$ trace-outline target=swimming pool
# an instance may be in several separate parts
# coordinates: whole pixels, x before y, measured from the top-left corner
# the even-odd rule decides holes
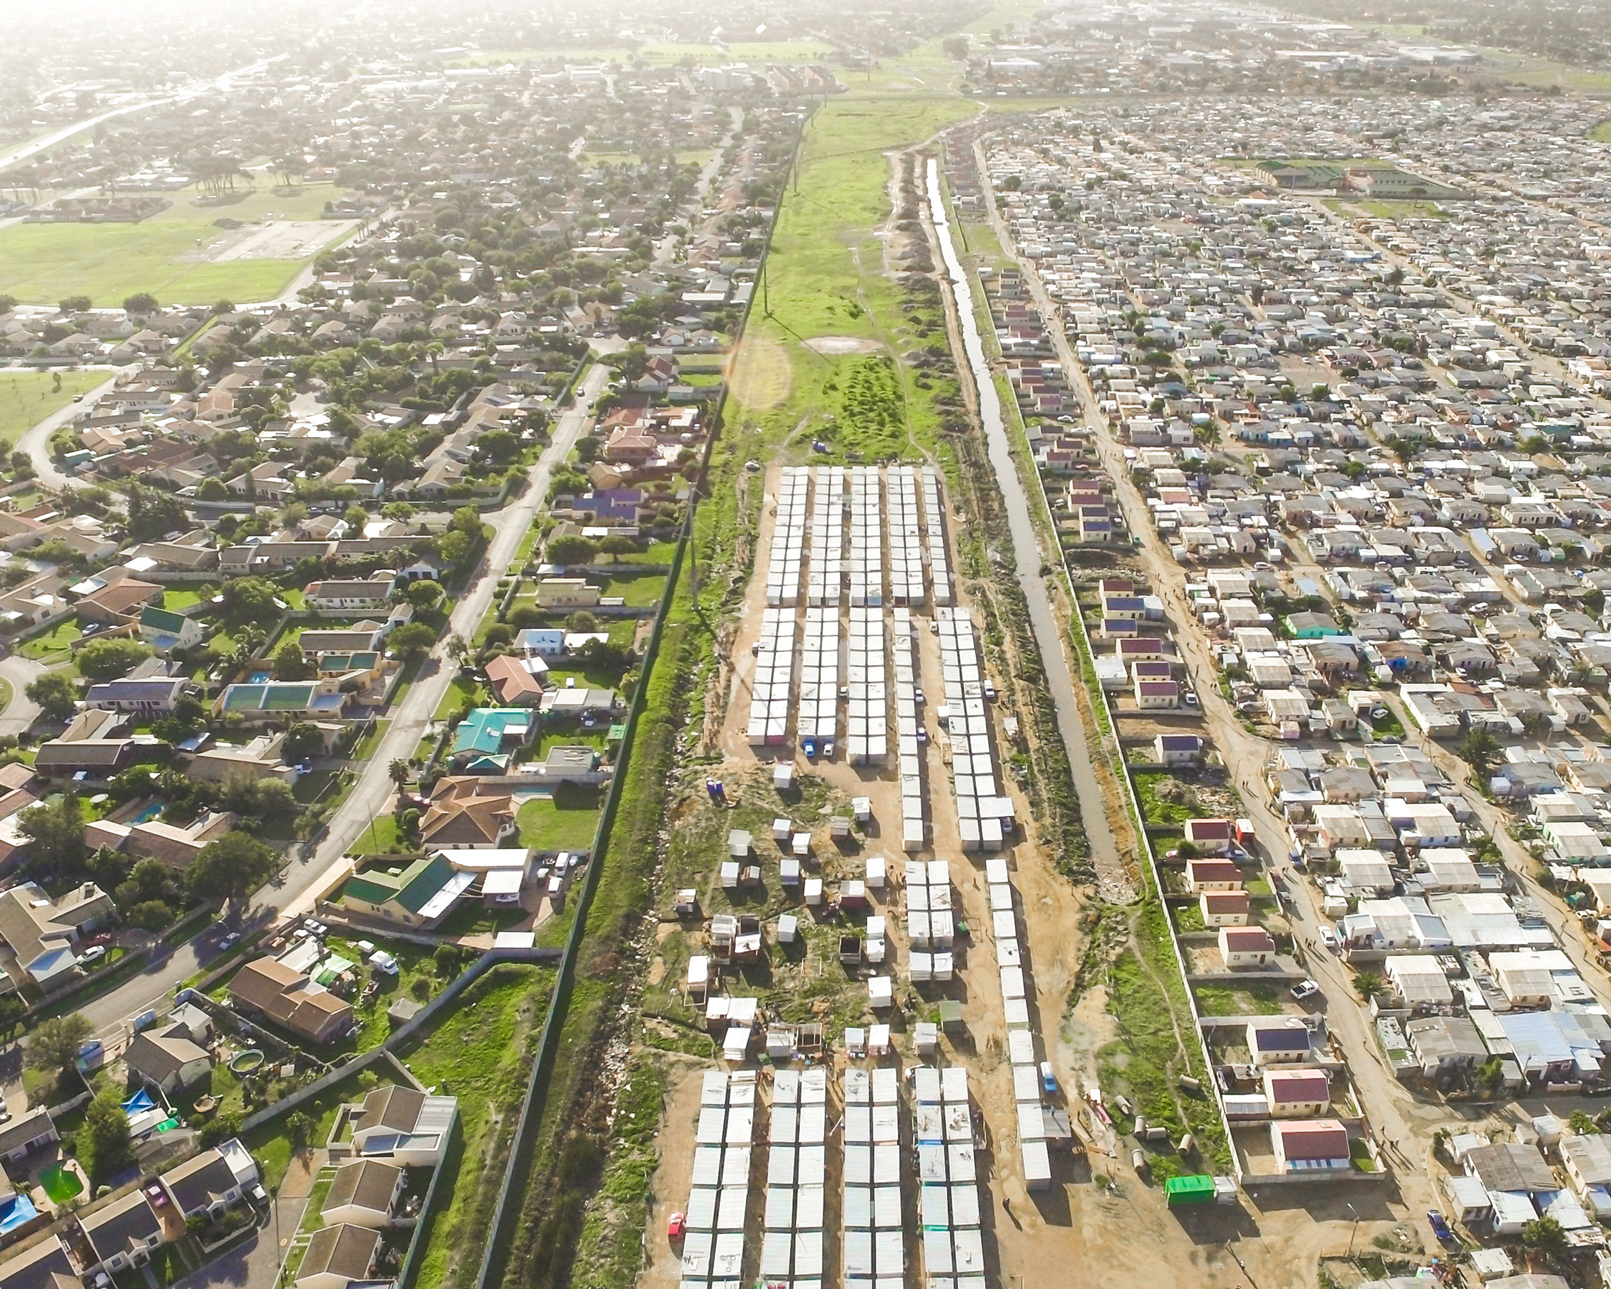
[[[260,670],[252,673],[248,683],[255,684],[264,684],[268,682],[272,679],[272,672],[267,670]]]
[[[164,806],[162,802],[153,802],[145,807],[129,821],[131,825],[150,821],[162,813]]]

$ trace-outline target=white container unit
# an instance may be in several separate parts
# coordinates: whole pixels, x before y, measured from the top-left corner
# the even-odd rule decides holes
[[[945,531],[945,516],[938,477],[931,466],[922,466],[919,471],[919,480],[927,539],[927,552],[932,591],[932,601],[935,606],[949,606],[953,599],[953,580],[950,569]]]

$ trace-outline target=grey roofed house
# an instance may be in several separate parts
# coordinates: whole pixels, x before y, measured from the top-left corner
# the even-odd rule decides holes
[[[313,1289],[336,1289],[352,1281],[363,1281],[370,1277],[381,1237],[378,1231],[343,1223],[323,1228],[313,1234],[298,1270],[295,1283]]]
[[[1564,1136],[1560,1144],[1563,1159],[1570,1173],[1584,1186],[1611,1186],[1611,1138],[1597,1134]]]
[[[404,1176],[403,1169],[374,1158],[346,1162],[337,1169],[321,1210],[329,1219],[367,1226],[382,1225],[390,1221],[391,1210]]]
[[[187,1218],[194,1214],[219,1212],[242,1197],[242,1183],[221,1152],[216,1149],[209,1149],[161,1175],[161,1182],[181,1214]]]
[[[40,1105],[28,1111],[23,1116],[0,1127],[0,1160],[12,1161],[20,1159],[31,1151],[48,1142],[58,1140],[59,1136],[47,1108]]]
[[[192,1041],[182,1026],[170,1026],[159,1032],[142,1032],[135,1035],[124,1054],[124,1060],[129,1072],[169,1093],[188,1085],[207,1073],[212,1063],[207,1051]]]
[[[1516,1143],[1498,1143],[1476,1147],[1466,1154],[1466,1169],[1469,1174],[1477,1177],[1490,1192],[1503,1191],[1536,1193],[1559,1190],[1560,1184],[1535,1147]]]
[[[1432,1016],[1408,1022],[1403,1029],[1411,1049],[1424,1068],[1435,1065],[1441,1067],[1470,1067],[1487,1059],[1489,1053],[1474,1023],[1465,1017]]]
[[[162,1225],[141,1191],[136,1190],[100,1209],[79,1218],[79,1223],[99,1265],[120,1257],[127,1259],[131,1253],[151,1248],[162,1239]]]
[[[0,1289],[82,1289],[83,1280],[76,1272],[59,1237],[51,1237],[0,1264]]]

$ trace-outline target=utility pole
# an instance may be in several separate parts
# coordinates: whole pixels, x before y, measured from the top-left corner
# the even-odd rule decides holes
[[[1360,1219],[1356,1209],[1351,1203],[1345,1205],[1348,1210],[1353,1216],[1353,1221],[1347,1255],[1348,1259],[1352,1260],[1354,1249],[1355,1237],[1357,1234],[1357,1229]]]

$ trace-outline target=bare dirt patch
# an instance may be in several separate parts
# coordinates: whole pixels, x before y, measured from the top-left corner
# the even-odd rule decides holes
[[[729,366],[729,390],[748,412],[766,411],[782,405],[787,399],[792,387],[792,372],[787,351],[777,342],[758,337],[747,337],[741,340]]]
[[[842,336],[819,336],[807,339],[803,343],[816,352],[828,356],[860,355],[884,352],[884,345],[879,341],[871,338]]]
[[[358,220],[327,220],[305,221],[274,220],[262,225],[250,227],[238,238],[229,242],[208,257],[213,262],[249,259],[276,259],[299,260],[312,256],[325,246],[355,228]]]

